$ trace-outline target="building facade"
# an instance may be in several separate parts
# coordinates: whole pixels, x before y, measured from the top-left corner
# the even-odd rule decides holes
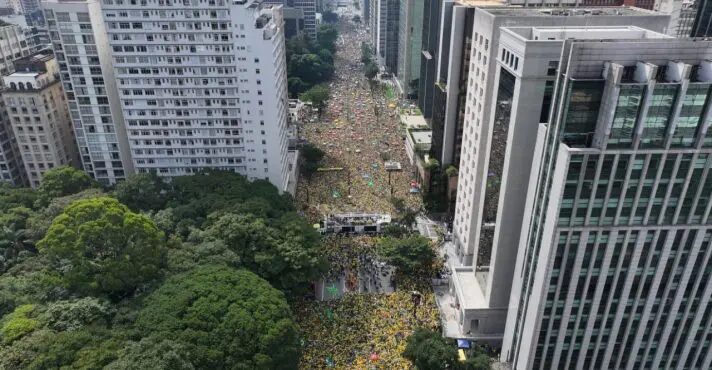
[[[656,37],[663,37],[669,20],[667,16],[636,8],[587,8],[561,14],[561,8],[475,8],[466,98],[453,232],[453,245],[448,247],[452,274],[450,292],[457,308],[456,326],[449,325],[448,337],[466,337],[498,343],[504,338],[507,315],[512,306],[510,299],[517,258],[520,248],[520,237],[530,189],[528,179],[536,146],[536,129],[540,123],[548,121],[556,73],[561,52],[561,43],[539,45],[528,39],[520,54],[513,53],[513,44],[522,41],[513,37],[505,37],[504,27],[529,27],[565,29],[561,34],[542,34],[533,37],[559,38],[568,37],[601,39],[627,37],[648,37],[650,28],[657,31]],[[632,29],[631,23],[647,28]]]
[[[208,168],[231,170],[247,176],[250,180],[266,179],[283,192],[288,182],[287,165],[287,106],[285,45],[281,5],[263,4],[258,1],[195,0],[171,5],[160,0],[146,0],[156,11],[139,3],[135,5],[104,0],[102,10],[112,57],[111,64],[116,80],[133,163],[138,172],[153,172],[166,177],[186,175]]]
[[[550,41],[561,44],[549,122],[538,124],[532,169],[529,179],[525,214],[516,265],[501,359],[512,362],[513,369],[587,368],[646,369],[676,368],[707,369],[712,365],[712,279],[710,214],[712,187],[712,140],[709,134],[712,70],[712,41],[672,39],[602,40],[590,41],[559,38]],[[542,37],[537,41],[515,30],[528,43],[546,43]],[[522,56],[515,50],[509,50],[515,59]]]
[[[421,57],[419,82],[418,91],[418,105],[425,119],[429,119],[432,117],[434,86],[437,63],[435,57],[437,53],[439,45],[439,35],[442,6],[442,0],[423,0],[423,26],[421,40],[422,44],[420,49]]]
[[[707,0],[696,0],[696,13],[694,22],[692,26],[691,37],[707,37],[712,35],[712,2]]]
[[[399,29],[399,43],[397,79],[401,93],[410,99],[417,98],[418,90],[418,81],[420,74],[423,18],[423,0],[400,0]]]
[[[398,70],[399,34],[399,26],[400,0],[373,0],[371,10],[372,25],[371,30],[372,43],[374,47],[376,59],[379,65],[389,73],[397,74]]]
[[[104,185],[115,184],[134,172],[121,105],[116,84],[117,79],[112,68],[111,51],[107,37],[107,32],[101,13],[101,4],[94,0],[88,1],[60,1],[50,0],[43,4],[51,41],[60,71],[60,76],[66,97],[84,171]]]
[[[453,234],[460,261],[466,265],[472,265],[477,248],[482,254],[479,263],[486,267],[489,263],[498,218],[499,190],[503,180],[503,161],[506,148],[506,131],[503,138],[497,138],[496,131],[504,126],[498,124],[495,114],[500,107],[497,102],[498,98],[492,91],[497,82],[496,72],[498,67],[496,63],[500,35],[499,28],[503,26],[594,26],[633,25],[663,33],[668,28],[669,16],[634,8],[595,8],[570,10],[558,8],[479,8],[475,11],[463,120],[457,198],[453,228]],[[507,227],[515,227],[517,219],[506,219]],[[446,139],[449,131],[454,136],[458,132],[445,127]],[[458,121],[449,119],[446,124]],[[503,233],[512,229],[502,228]]]
[[[39,185],[44,172],[55,167],[66,165],[79,167],[79,156],[67,106],[59,77],[59,68],[50,50],[44,51],[16,61],[16,72],[4,77],[5,88],[2,94],[9,120],[18,145],[27,180],[33,188]]]
[[[16,185],[22,185],[26,183],[25,173],[22,164],[18,145],[4,107],[4,102],[0,101],[0,181],[10,183]],[[15,25],[6,26],[0,27],[0,75],[4,76],[14,72],[14,61],[30,54],[30,47],[26,35],[21,28]]]
[[[316,9],[317,5],[316,0],[266,0],[265,3],[274,4],[279,4],[283,5],[283,12],[290,16],[284,20],[291,20],[294,13],[290,9],[300,10],[302,15],[301,23],[305,34],[313,40],[316,40],[317,30]]]

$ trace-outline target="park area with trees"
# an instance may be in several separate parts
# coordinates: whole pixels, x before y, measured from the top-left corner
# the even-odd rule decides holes
[[[102,188],[79,170],[62,167],[47,172],[47,181],[36,190],[0,185],[0,368],[8,370],[62,368],[93,369],[198,369],[257,368],[273,369],[358,367],[363,364],[402,367],[410,362],[402,355],[413,327],[438,328],[438,318],[432,295],[425,295],[423,304],[413,314],[409,291],[427,288],[427,278],[438,266],[429,240],[396,230],[380,238],[349,239],[347,249],[343,240],[321,237],[304,217],[296,212],[291,196],[278,194],[277,189],[265,181],[248,182],[243,176],[231,172],[209,171],[164,182],[154,174],[136,174],[112,189]],[[397,281],[401,287],[393,294],[346,294],[340,301],[320,302],[314,301],[310,283],[336,269],[344,268],[362,254],[371,254],[400,268]]]

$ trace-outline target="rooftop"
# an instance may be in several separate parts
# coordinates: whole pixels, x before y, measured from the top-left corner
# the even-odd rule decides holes
[[[664,15],[640,8],[630,7],[593,7],[579,8],[561,7],[539,8],[508,7],[492,8],[485,9],[487,12],[497,16],[539,16],[543,17],[560,16],[567,16],[571,17],[576,16],[585,17],[605,15],[606,16],[649,16],[653,15],[664,16]]]
[[[519,39],[541,41],[560,41],[568,39],[583,39],[587,40],[594,39],[606,40],[623,39],[651,39],[671,38],[673,37],[634,26],[602,26],[590,27],[574,26],[572,27],[503,27],[503,32],[515,34]]]
[[[432,138],[432,131],[411,131],[411,134],[413,137],[415,144],[431,144]]]
[[[428,129],[429,127],[425,119],[422,115],[418,115],[400,114],[401,123],[403,124],[409,129]]]
[[[506,5],[504,0],[455,0],[456,5],[459,5],[471,7],[479,7],[498,6],[502,6]]]

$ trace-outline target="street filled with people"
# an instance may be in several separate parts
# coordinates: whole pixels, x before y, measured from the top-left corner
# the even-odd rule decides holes
[[[302,119],[300,134],[305,141],[326,152],[319,169],[309,178],[300,178],[296,199],[301,211],[316,223],[328,214],[354,212],[391,214],[397,221],[400,211],[416,212],[422,209],[421,196],[412,190],[417,187],[414,174],[405,152],[402,132],[396,110],[397,103],[379,83],[372,84],[365,78],[360,60],[361,44],[369,37],[364,27],[342,17],[340,24],[341,35],[336,56],[336,73],[330,84],[331,97],[327,106],[321,114],[315,112]],[[323,239],[325,253],[330,265],[327,280],[341,279],[346,281],[344,294],[340,298],[318,301],[311,297],[292,301],[293,309],[304,338],[300,368],[309,369],[332,368],[381,369],[408,369],[411,363],[402,356],[408,336],[419,326],[438,330],[440,322],[430,278],[441,266],[413,275],[396,274],[393,281],[394,293],[382,293],[382,287],[376,286],[376,294],[363,289],[363,282],[350,282],[358,272],[375,275],[385,274],[377,267],[376,254],[377,236],[328,236]],[[385,161],[400,162],[401,171],[386,171]],[[393,199],[399,199],[397,208]]]
[[[396,113],[396,100],[386,98],[386,90],[377,84],[372,87],[363,74],[363,65],[360,61],[361,43],[369,40],[365,28],[343,19],[340,23],[341,33],[335,63],[336,72],[329,86],[331,95],[327,107],[320,113],[314,112],[304,118],[299,130],[302,138],[326,152],[320,168],[310,179],[303,178],[298,182],[297,201],[310,219],[317,219],[325,214],[340,212],[395,213],[391,198],[402,198],[409,208],[420,209],[422,202],[419,194],[410,192],[416,187],[414,171],[407,158],[404,147],[404,133],[399,126],[399,119]],[[401,170],[387,171],[385,167],[386,160],[401,163]]]

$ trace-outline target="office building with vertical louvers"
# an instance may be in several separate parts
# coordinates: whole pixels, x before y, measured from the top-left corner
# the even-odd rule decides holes
[[[528,128],[533,146],[530,174],[524,177],[527,190],[501,358],[512,363],[514,369],[588,368],[593,369],[709,369],[712,363],[712,276],[712,230],[710,212],[712,205],[712,138],[709,128],[712,116],[712,41],[659,38],[646,31],[644,36],[627,38],[623,30],[594,40],[581,39],[595,31],[582,28],[577,36],[570,30],[504,28],[498,59],[512,68],[509,73],[534,67],[525,59],[530,47],[556,46],[556,67],[550,101],[550,117]],[[540,70],[545,71],[547,60],[542,60]]]

